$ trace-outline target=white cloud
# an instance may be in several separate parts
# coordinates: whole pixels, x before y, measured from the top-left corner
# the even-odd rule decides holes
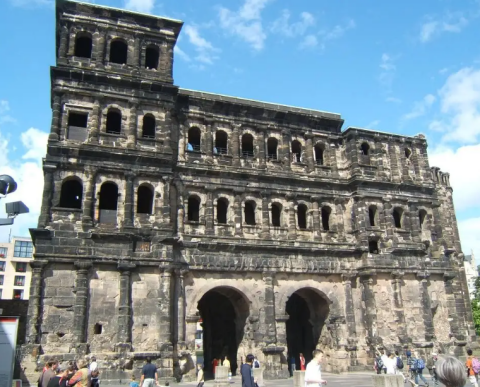
[[[480,69],[464,68],[448,77],[443,87],[439,90],[439,94],[441,106],[441,113],[439,117],[430,124],[430,129],[436,131],[444,132],[443,141],[456,141],[462,143],[476,143],[480,134]]]
[[[356,27],[355,21],[350,19],[343,25],[337,25],[332,29],[324,33],[324,39],[325,41],[337,39],[343,36],[347,31]]]
[[[229,9],[222,7],[219,8],[219,12],[220,26],[228,33],[236,36],[248,43],[253,49],[259,51],[263,49],[266,37],[266,33],[264,31],[261,16],[261,12],[270,0],[245,0],[242,6],[236,11],[232,11]]]
[[[427,111],[433,104],[437,98],[433,95],[431,94],[427,94],[421,101],[415,102],[413,109],[402,117],[403,120],[409,120],[417,118],[424,115]]]
[[[16,120],[7,113],[10,111],[10,106],[8,101],[6,100],[0,100],[0,127],[2,124],[9,123],[14,123]]]
[[[477,264],[479,263],[478,258],[480,255],[480,217],[475,218],[471,218],[463,220],[458,222],[458,226],[459,230],[463,254],[469,255],[473,251],[476,256]]]
[[[480,208],[480,168],[475,167],[480,165],[480,144],[463,146],[455,150],[450,147],[440,146],[429,152],[430,165],[440,167],[442,171],[450,173],[450,181],[454,191],[453,196],[456,210],[459,211],[476,208]]]
[[[9,227],[5,226],[0,228],[0,240],[6,241],[12,228],[12,235],[29,235],[28,228],[33,227],[37,225],[41,204],[43,189],[43,173],[41,163],[41,158],[45,155],[46,149],[46,144],[48,135],[34,128],[31,128],[20,135],[25,152],[22,159],[28,159],[28,161],[22,162],[17,158],[12,161],[9,157],[10,142],[0,131],[0,165],[2,174],[7,174],[13,177],[18,185],[17,191],[7,196],[7,198],[3,199],[4,203],[22,200],[31,211],[27,214],[19,215],[15,220],[13,226]],[[0,214],[0,217],[6,217],[6,214]]]
[[[16,7],[35,8],[35,7],[44,6],[53,6],[54,2],[53,0],[9,0],[12,5]]]
[[[183,51],[177,44],[174,48],[174,53],[176,56],[181,58],[187,62],[190,62],[191,60],[190,56]]]
[[[400,98],[394,97],[387,97],[386,100],[386,102],[394,103],[398,104],[402,103],[402,100]]]
[[[220,50],[215,48],[211,43],[201,36],[197,27],[193,26],[186,26],[185,31],[190,43],[194,46],[197,53],[196,61],[206,64],[211,64],[219,57],[215,54]]]
[[[306,35],[300,45],[300,48],[312,48],[318,46],[319,42],[318,38],[314,35]]]
[[[464,27],[468,25],[468,19],[461,14],[455,14],[449,13],[438,19],[430,18],[421,27],[419,38],[422,43],[428,42],[437,36],[444,32],[457,33],[461,32]]]
[[[153,10],[155,6],[155,0],[125,0],[124,4],[125,8],[126,8],[133,11],[144,13],[152,13]]]
[[[395,62],[396,58],[393,57],[389,54],[383,53],[381,57],[380,66],[379,64],[380,70],[379,80],[382,85],[387,88],[390,89],[392,85],[395,76],[396,68]]]
[[[290,23],[290,19],[291,15],[289,10],[283,10],[282,15],[278,19],[274,21],[270,29],[274,33],[288,37],[292,38],[293,37],[303,36],[309,28],[315,25],[315,19],[313,15],[307,12],[302,12],[300,15],[300,20],[296,22]]]

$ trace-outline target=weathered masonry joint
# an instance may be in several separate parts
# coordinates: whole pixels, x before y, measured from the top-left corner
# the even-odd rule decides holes
[[[148,355],[159,365],[161,379],[195,379],[194,363],[201,361],[209,374],[213,358],[229,356],[234,374],[246,353],[254,353],[265,366],[265,378],[288,377],[288,359],[303,352],[307,360],[315,347],[325,350],[327,371],[361,370],[372,364],[375,346],[382,345],[392,349],[407,346],[428,352],[434,348],[456,354],[475,337],[448,174],[429,166],[424,136],[407,137],[351,127],[342,132],[343,118],[338,114],[302,109],[182,89],[172,83],[173,53],[183,22],[69,1],[57,1],[56,65],[52,67],[52,124],[44,166],[45,186],[38,228],[30,230],[35,244],[27,342],[22,351],[27,380],[34,381],[36,362],[52,355],[64,361],[94,354],[101,365],[103,380],[126,381]]]

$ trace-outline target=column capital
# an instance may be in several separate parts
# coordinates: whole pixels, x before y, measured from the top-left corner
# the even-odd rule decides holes
[[[270,195],[270,192],[265,190],[263,191],[261,191],[260,194],[263,200],[264,199],[268,199]]]
[[[425,271],[420,271],[416,273],[416,275],[419,280],[426,281],[430,277],[430,273],[429,273]]]
[[[208,193],[213,193],[215,191],[215,187],[210,185],[209,186],[205,186],[205,191]]]
[[[91,267],[92,269],[93,265],[91,261],[75,261],[74,264],[75,268],[80,271],[83,270],[88,271]]]
[[[362,282],[364,281],[373,280],[373,277],[375,277],[377,273],[373,270],[369,270],[367,271],[363,271],[358,273],[359,277],[361,278]]]
[[[131,171],[128,171],[124,173],[124,175],[125,179],[129,182],[133,181],[133,180],[136,176],[136,174]]]
[[[405,273],[402,271],[392,271],[391,275],[392,279],[398,280],[403,278]]]
[[[187,315],[185,318],[186,322],[189,323],[196,323],[200,320],[200,316],[196,315]]]
[[[351,282],[357,278],[357,273],[342,273],[341,276],[343,281],[346,282]]]
[[[170,266],[166,266],[160,265],[159,267],[160,271],[162,274],[162,276],[169,277],[171,276],[174,270],[175,269]]]
[[[35,259],[29,262],[29,263],[34,272],[36,271],[40,271],[41,272],[48,262],[47,260],[39,260]]]
[[[445,272],[443,277],[444,279],[444,281],[448,281],[452,280],[457,277],[457,274],[456,273],[451,271],[452,272]]]
[[[278,322],[285,322],[289,320],[290,316],[287,314],[285,315],[276,315],[275,320]]]
[[[263,271],[262,273],[262,277],[265,282],[270,282],[274,280],[276,273],[277,272],[271,271]]]
[[[117,267],[118,270],[123,273],[124,272],[128,272],[132,271],[136,268],[136,264],[128,262],[118,262]]]
[[[287,193],[285,196],[286,200],[291,201],[295,200],[297,196],[297,194],[295,193]]]
[[[308,140],[312,140],[314,138],[314,134],[311,132],[309,131],[304,134],[304,138]]]

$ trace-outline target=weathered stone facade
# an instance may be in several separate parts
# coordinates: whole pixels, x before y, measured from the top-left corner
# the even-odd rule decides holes
[[[408,137],[353,128],[341,131],[343,121],[340,115],[180,89],[172,83],[173,51],[182,23],[178,21],[61,0],[57,5],[57,64],[52,69],[52,124],[44,166],[45,186],[38,228],[30,230],[36,246],[24,359],[28,376],[33,374],[38,356],[58,356],[62,361],[93,353],[99,361],[103,379],[122,380],[137,369],[147,355],[153,356],[164,379],[182,376],[189,381],[194,377],[196,323],[202,318],[205,365],[208,369],[214,357],[229,355],[234,370],[247,353],[255,353],[265,367],[265,378],[287,377],[287,357],[303,352],[306,358],[317,345],[327,353],[327,370],[343,371],[372,364],[373,346],[437,348],[456,353],[475,337],[448,174],[429,167],[425,136]]]

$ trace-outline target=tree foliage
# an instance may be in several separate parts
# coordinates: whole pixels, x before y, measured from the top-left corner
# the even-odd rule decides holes
[[[480,277],[477,277],[474,284],[475,287],[474,296],[473,300],[471,302],[473,317],[475,327],[477,335],[480,335]]]

